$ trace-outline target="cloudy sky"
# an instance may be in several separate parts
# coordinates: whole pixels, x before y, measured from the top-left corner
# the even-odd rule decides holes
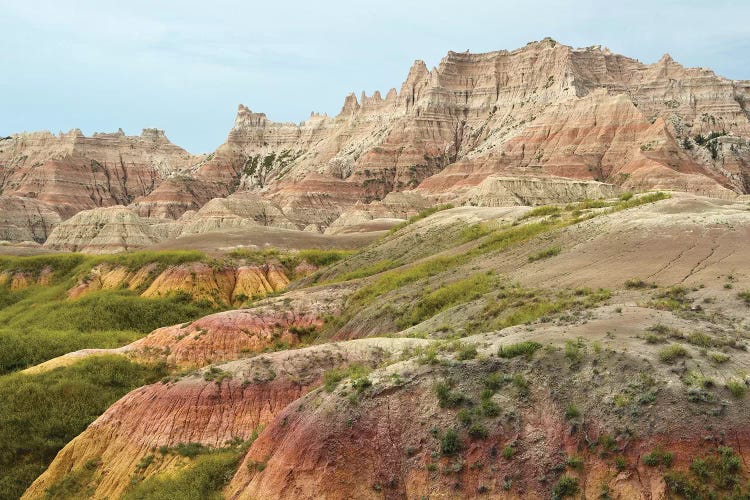
[[[414,59],[422,59],[434,67],[448,50],[477,52],[516,48],[547,36],[576,47],[598,44],[650,64],[666,53],[685,65],[710,67],[723,76],[750,80],[750,0],[632,0],[628,2],[529,0],[320,1],[184,0],[95,0],[0,0],[0,136],[22,131],[82,129],[86,133],[121,129],[135,135],[144,127],[164,128],[172,141],[195,153],[211,151],[224,141],[240,102],[276,121],[303,121],[311,111],[338,113],[346,93],[398,88]]]

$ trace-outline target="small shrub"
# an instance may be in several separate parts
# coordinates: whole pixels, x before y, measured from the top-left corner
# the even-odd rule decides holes
[[[576,470],[580,470],[583,469],[584,464],[584,460],[580,457],[575,455],[570,457],[567,460],[567,466],[571,468]]]
[[[553,499],[559,499],[576,496],[580,490],[578,479],[570,476],[563,475],[554,487],[552,493]]]
[[[625,287],[629,289],[637,289],[652,288],[656,288],[656,284],[646,282],[641,279],[632,278],[625,281]]]
[[[710,336],[700,332],[693,332],[688,335],[687,340],[690,344],[706,348],[713,347],[718,343],[715,339]]]
[[[615,457],[614,462],[615,467],[618,471],[622,471],[626,469],[628,464],[627,465],[627,460],[622,456],[619,456]]]
[[[579,339],[575,341],[567,340],[565,346],[564,354],[567,360],[572,364],[578,363],[583,359],[584,355],[585,344],[582,339]]]
[[[687,350],[681,346],[676,344],[672,344],[659,350],[658,355],[660,360],[665,363],[669,364],[673,364],[679,359],[684,358],[689,356]]]
[[[482,439],[486,438],[488,434],[488,430],[483,424],[479,423],[475,423],[471,425],[468,431],[469,435],[474,439]]]
[[[326,371],[323,378],[325,391],[329,392],[333,392],[340,382],[346,378],[351,377],[353,380],[353,385],[357,388],[363,384],[364,388],[370,386],[363,382],[358,382],[366,379],[369,369],[359,364],[354,363],[346,368],[336,368]]]
[[[174,451],[174,452],[182,456],[190,458],[194,458],[200,454],[208,452],[210,449],[201,443],[195,442],[189,442],[187,443],[180,443],[171,449]]]
[[[504,458],[508,460],[512,458],[515,454],[516,450],[513,446],[508,445],[503,448],[503,449],[501,453]]]
[[[750,290],[747,290],[740,292],[736,295],[739,299],[743,300],[746,305],[750,306]]]
[[[146,469],[153,463],[155,459],[154,455],[150,454],[143,457],[142,458],[139,462],[136,467],[137,470],[142,471]]]
[[[730,356],[720,352],[710,352],[708,355],[710,360],[713,362],[717,364],[721,364],[727,362],[730,358]]]
[[[519,373],[515,373],[512,378],[512,382],[515,388],[516,388],[520,395],[524,396],[528,394],[529,386],[528,382],[524,376]]]
[[[495,417],[499,416],[500,412],[500,407],[496,403],[489,399],[483,399],[481,402],[481,410],[482,414],[486,417]]]
[[[668,490],[672,493],[680,496],[686,499],[697,500],[704,497],[700,488],[695,484],[682,472],[669,472],[664,475],[664,480]]]
[[[477,348],[473,345],[463,345],[459,350],[456,356],[458,360],[468,360],[476,358],[477,354]]]
[[[442,455],[453,455],[457,454],[461,450],[461,446],[458,434],[455,430],[449,429],[445,433],[441,439],[440,446],[440,451]]]
[[[565,414],[566,419],[571,420],[580,417],[581,413],[578,407],[571,403],[571,404],[567,405],[566,409]]]
[[[729,390],[734,397],[739,399],[743,398],[746,392],[747,388],[746,384],[744,382],[736,380],[729,380],[726,384],[727,389]]]
[[[641,457],[644,464],[650,467],[655,467],[661,465],[668,467],[672,466],[673,458],[673,454],[670,452],[665,452],[658,447],[651,452]]]
[[[451,390],[452,384],[447,381],[436,383],[435,388],[435,392],[439,402],[439,406],[442,408],[453,408],[461,405],[465,400],[464,396],[457,392]]]
[[[505,358],[513,358],[519,356],[524,356],[530,359],[536,351],[542,347],[540,343],[529,341],[522,342],[499,347],[498,356]]]

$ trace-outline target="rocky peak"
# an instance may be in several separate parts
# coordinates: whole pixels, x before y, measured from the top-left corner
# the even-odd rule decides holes
[[[354,114],[359,110],[360,106],[356,96],[354,93],[350,93],[345,99],[341,110],[338,116],[350,116]],[[364,98],[364,92],[363,95]]]
[[[264,127],[268,121],[265,113],[254,113],[247,107],[242,104],[239,104],[236,118],[234,128],[237,129],[251,127]]]
[[[141,138],[149,141],[166,143],[170,142],[166,136],[165,131],[155,128],[144,128],[141,134]],[[122,136],[117,135],[121,138]]]

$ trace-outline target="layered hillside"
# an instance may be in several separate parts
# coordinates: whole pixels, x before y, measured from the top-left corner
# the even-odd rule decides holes
[[[348,95],[338,116],[314,114],[302,124],[278,123],[241,105],[226,142],[210,155],[195,158],[169,143],[160,132],[148,131],[136,139],[117,134],[99,134],[87,139],[76,131],[57,137],[46,134],[21,135],[0,141],[0,204],[4,196],[20,196],[46,202],[65,219],[81,210],[122,204],[152,227],[133,236],[134,246],[223,227],[271,227],[322,232],[332,226],[340,228],[351,221],[362,230],[363,217],[341,216],[375,202],[376,218],[405,218],[434,203],[524,204],[522,196],[491,194],[496,178],[531,178],[537,187],[533,199],[540,204],[560,201],[554,182],[551,196],[545,200],[543,183],[562,179],[600,182],[629,190],[668,189],[726,198],[750,192],[750,82],[724,79],[707,69],[685,68],[666,55],[654,64],[645,64],[597,46],[577,49],[546,39],[515,50],[479,54],[450,52],[433,70],[417,60],[400,88],[368,96]],[[423,200],[414,205],[384,211],[381,204],[391,193],[409,193],[403,200]],[[21,218],[9,238],[42,237],[45,233]],[[86,248],[86,243],[65,241],[79,236],[64,228],[52,248]],[[101,211],[102,224],[122,211]]]
[[[240,106],[234,128],[215,156],[196,173],[199,178],[214,182],[223,176],[222,185],[261,191],[299,228],[313,223],[325,226],[344,208],[357,201],[368,202],[381,199],[389,192],[413,189],[425,195],[459,198],[462,191],[478,185],[489,175],[559,177],[605,181],[631,189],[668,188],[721,196],[747,192],[750,84],[723,79],[708,70],[684,68],[667,56],[650,66],[598,47],[575,49],[547,39],[516,50],[482,54],[450,53],[432,71],[418,60],[399,91],[347,97],[340,113],[334,117],[315,115],[300,125],[274,123],[264,115]],[[147,198],[159,199],[161,188]],[[140,213],[154,213],[145,204]]]
[[[171,495],[236,498],[726,498],[747,496],[749,438],[746,427],[750,280],[743,251],[749,238],[750,216],[746,202],[679,194],[625,194],[613,199],[536,207],[459,207],[428,211],[368,247],[290,284],[288,291],[248,307],[157,330],[124,349],[107,352],[134,362],[163,361],[177,366],[162,381],[136,389],[119,400],[59,452],[47,470],[28,488],[23,498],[63,497],[86,498],[158,498]],[[61,357],[59,366],[76,367],[75,360]],[[187,364],[199,370],[178,371]]]
[[[0,212],[16,227],[15,233],[7,230],[0,238],[19,241],[24,239],[44,241],[60,218],[65,219],[82,210],[115,205],[127,205],[137,198],[148,194],[165,179],[200,161],[202,157],[195,157],[170,142],[161,130],[145,129],[141,136],[127,136],[121,131],[110,134],[96,134],[86,138],[79,129],[56,135],[47,132],[24,133],[0,139]],[[27,210],[32,206],[35,218],[19,212],[19,203]]]

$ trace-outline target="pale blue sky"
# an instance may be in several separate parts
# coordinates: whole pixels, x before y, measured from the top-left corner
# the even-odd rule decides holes
[[[171,140],[192,152],[209,152],[223,142],[233,122],[238,102],[279,121],[303,121],[311,111],[337,113],[347,92],[386,90],[400,85],[414,59],[423,59],[432,68],[448,50],[480,52],[516,48],[548,36],[571,46],[605,45],[617,52],[651,63],[667,52],[684,65],[709,67],[725,77],[750,80],[750,0],[631,0],[627,2],[510,0],[348,1],[295,1],[165,0],[87,1],[65,0],[0,0],[0,137],[19,131],[81,129],[86,133],[124,129],[127,134],[138,134],[143,127],[164,128]]]

